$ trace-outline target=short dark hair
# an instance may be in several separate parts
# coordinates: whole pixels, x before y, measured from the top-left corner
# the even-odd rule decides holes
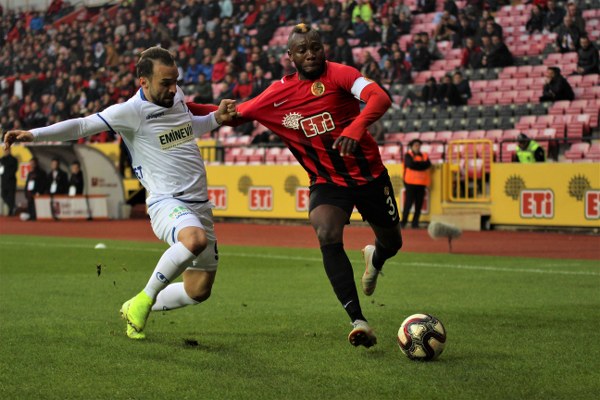
[[[304,23],[300,23],[296,25],[295,25],[289,35],[287,44],[288,50],[291,46],[292,40],[295,34],[311,34],[316,35],[321,41],[321,38],[319,32],[311,27],[311,26]]]
[[[151,78],[153,74],[154,61],[158,61],[163,64],[167,66],[175,66],[175,61],[173,57],[169,51],[158,46],[154,46],[149,48],[145,50],[140,54],[140,58],[136,64],[136,68],[137,78],[142,77]]]

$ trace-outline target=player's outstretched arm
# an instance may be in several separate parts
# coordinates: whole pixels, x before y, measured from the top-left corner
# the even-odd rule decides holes
[[[4,149],[9,149],[13,143],[20,142],[32,142],[35,138],[31,132],[23,130],[13,130],[7,132],[4,137]]]
[[[228,122],[240,116],[236,109],[236,104],[235,100],[223,99],[220,103],[217,110],[215,112],[215,118],[217,122],[220,125],[225,122]]]
[[[391,101],[386,92],[375,83],[371,83],[362,90],[361,96],[362,100],[366,102],[366,106],[352,123],[345,128],[341,135],[337,138],[333,144],[333,149],[338,149],[342,157],[353,153],[358,143],[367,130],[367,127],[384,115],[391,105]]]

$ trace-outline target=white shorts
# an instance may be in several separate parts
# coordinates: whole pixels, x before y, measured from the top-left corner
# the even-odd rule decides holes
[[[210,202],[202,203],[190,203],[171,198],[159,201],[148,208],[148,213],[151,219],[151,226],[156,236],[167,243],[171,246],[177,243],[177,236],[180,230],[187,227],[199,227],[205,231],[207,240],[207,247],[199,256],[194,259],[188,268],[207,271],[216,271],[218,264],[218,255],[217,242],[214,230],[214,226],[212,210],[212,205]]]

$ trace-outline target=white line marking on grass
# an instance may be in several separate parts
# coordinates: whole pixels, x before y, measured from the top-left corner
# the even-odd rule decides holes
[[[541,274],[560,275],[600,276],[600,272],[583,271],[546,270],[537,268],[533,269],[517,268],[510,268],[489,266],[442,263],[418,262],[406,262],[388,261],[389,264],[401,266],[410,266],[428,268],[439,268],[469,270],[481,271],[502,272],[533,273]],[[219,255],[229,257],[257,258],[277,260],[315,262],[322,262],[321,257],[292,256],[286,255],[221,252]],[[62,244],[4,241],[0,240],[0,246],[24,246],[41,247],[72,248],[94,250],[92,245],[76,244]],[[162,253],[167,249],[139,248],[128,246],[119,246],[109,245],[106,250],[100,250],[104,252],[112,250],[123,251],[136,251],[145,252]],[[353,259],[355,263],[359,262],[358,259]],[[557,264],[550,264],[550,266],[557,266]]]

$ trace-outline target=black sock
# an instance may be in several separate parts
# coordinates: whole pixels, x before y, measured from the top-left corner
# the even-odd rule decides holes
[[[352,266],[344,250],[342,243],[323,245],[321,248],[325,270],[337,297],[351,319],[353,321],[357,319],[366,320],[362,313],[356,288]]]
[[[377,270],[381,270],[385,261],[390,258],[397,254],[398,250],[391,250],[382,246],[380,242],[377,239],[375,242],[375,250],[373,254],[372,263]]]

